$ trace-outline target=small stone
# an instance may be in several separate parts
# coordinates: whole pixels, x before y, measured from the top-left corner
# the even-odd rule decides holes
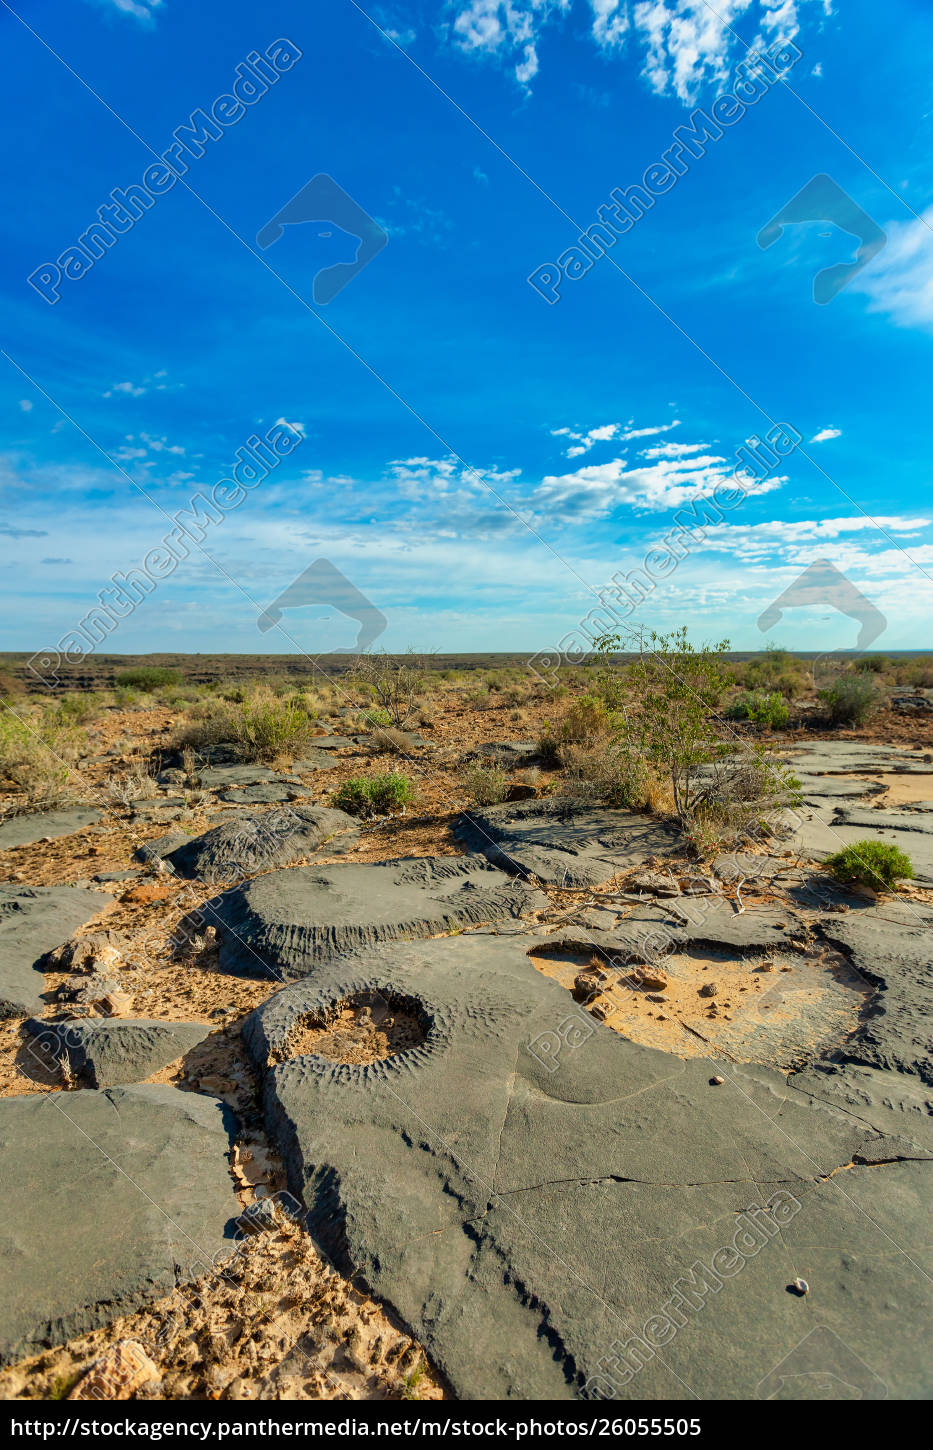
[[[788,1287],[788,1291],[799,1297],[803,1297],[809,1294],[809,1285],[807,1281],[801,1278],[796,1278]]]
[[[699,989],[699,996],[706,998],[710,998],[716,996],[718,992],[718,985],[714,982],[709,982]]]
[[[647,1000],[657,1003],[666,1003],[669,999],[664,994],[656,993],[647,993]]]
[[[712,1076],[710,1080],[710,1085],[723,1085],[725,1080],[722,1076]]]
[[[668,978],[662,973],[652,968],[640,968],[636,973],[638,984],[641,988],[651,991],[664,991],[668,986]]]
[[[132,995],[122,990],[114,990],[106,994],[100,1001],[100,1006],[109,1017],[118,1017],[126,1015],[132,1005]]]

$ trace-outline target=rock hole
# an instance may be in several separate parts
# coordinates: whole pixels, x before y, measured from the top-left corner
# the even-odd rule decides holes
[[[417,1000],[373,991],[357,992],[332,1005],[323,1012],[309,1013],[298,1020],[289,1033],[284,1050],[270,1058],[271,1063],[306,1055],[315,1055],[335,1062],[362,1065],[395,1057],[424,1043],[430,1024],[424,1009]]]

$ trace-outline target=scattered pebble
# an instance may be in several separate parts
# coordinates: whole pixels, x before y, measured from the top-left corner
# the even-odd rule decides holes
[[[716,1085],[716,1086],[724,1084],[725,1079],[721,1076],[713,1076],[710,1080],[710,1085]]]

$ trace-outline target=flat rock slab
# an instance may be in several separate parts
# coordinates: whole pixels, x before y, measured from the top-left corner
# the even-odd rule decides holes
[[[912,1264],[922,1248],[931,1165],[922,1146],[874,1129],[842,1105],[828,1106],[769,1069],[679,1058],[635,1044],[592,1018],[528,962],[528,939],[477,933],[431,942],[393,944],[322,967],[315,977],[278,992],[247,1020],[243,1035],[264,1079],[266,1122],[286,1161],[291,1191],[305,1200],[311,1232],[345,1272],[351,1268],[398,1312],[463,1398],[548,1398],[587,1393],[636,1399],[752,1398],[818,1322],[863,1363],[891,1397],[924,1395],[930,1377],[921,1338],[902,1331],[929,1314],[929,1281]],[[304,1019],[326,1020],[364,993],[419,1013],[425,1040],[381,1060],[360,1064],[289,1052]],[[628,1369],[618,1350],[636,1334],[645,1349],[637,1369]],[[810,1281],[811,1298],[799,1299],[786,1288],[799,1275]],[[671,1301],[688,1306],[671,1322]]]
[[[0,1152],[5,1208],[0,1234],[4,1267],[0,1297],[0,1361],[6,1362],[82,1334],[170,1293],[178,1283],[196,1277],[226,1243],[231,1249],[238,1205],[226,1158],[234,1134],[234,1117],[220,1101],[159,1084],[91,1091],[53,1092],[0,1100]]]
[[[313,746],[314,751],[327,752],[355,748],[357,743],[355,739],[341,735],[331,735],[326,737],[314,737]],[[306,754],[303,759],[313,758],[313,753],[310,757]]]
[[[514,874],[535,877],[543,883],[575,887],[601,884],[619,874],[677,849],[678,836],[651,818],[624,811],[600,808],[569,798],[509,803],[466,813],[455,822],[454,835],[472,851],[484,853],[491,863]]]
[[[0,851],[41,841],[44,837],[59,838],[73,834],[103,819],[102,811],[89,807],[77,807],[9,818],[0,824]]]
[[[133,854],[133,859],[145,863],[151,863],[160,859],[164,859],[175,849],[188,843],[193,838],[185,832],[174,832],[147,842],[136,848]]]
[[[845,775],[817,774],[796,770],[795,774],[800,783],[802,798],[806,801],[814,800],[819,803],[826,801],[867,799],[884,791],[884,783],[876,782]]]
[[[206,1038],[212,1030],[211,1025],[195,1022],[171,1022],[159,1020],[133,1020],[83,1019],[55,1022],[32,1018],[26,1024],[29,1032],[56,1058],[67,1057],[73,1072],[85,1084],[96,1089],[139,1082],[173,1062]]]
[[[149,822],[170,819],[183,813],[188,809],[187,803],[184,798],[178,797],[159,798],[135,801],[132,805],[132,819]]]
[[[829,1106],[834,1106],[859,1117],[871,1127],[881,1132],[907,1136],[933,1153],[933,1093],[926,1083],[905,1072],[858,1066],[851,1063],[843,1065],[824,1063],[806,1068],[792,1077],[795,1091],[805,1092]]]
[[[237,815],[199,836],[174,845],[162,858],[178,874],[189,879],[199,879],[213,883],[231,883],[293,862],[323,850],[328,854],[341,854],[359,840],[359,823],[346,813],[322,807],[293,807],[261,814]]]
[[[844,740],[826,740],[817,742],[790,756],[789,762],[797,773],[855,773],[861,771],[877,773],[890,772],[917,774],[933,774],[933,758],[924,759],[924,753],[909,752],[893,746]]]
[[[272,872],[229,891],[200,908],[205,920],[216,927],[220,943],[220,968],[280,980],[305,974],[335,956],[383,941],[430,936],[462,927],[514,918],[547,905],[544,895],[481,862],[455,857],[405,859],[369,865],[343,864],[318,868],[311,866]]]
[[[202,788],[209,789],[225,788],[232,786],[248,786],[277,781],[280,777],[272,768],[261,765],[248,765],[239,764],[205,767],[197,773]]]
[[[822,917],[819,929],[824,938],[845,951],[855,968],[877,991],[870,1014],[843,1050],[846,1060],[870,1067],[906,1073],[933,1087],[933,1047],[930,1026],[933,1016],[933,909],[913,902],[891,900],[870,908]]]
[[[470,758],[485,760],[506,768],[516,766],[538,757],[539,749],[535,741],[497,741],[478,745],[470,754]]]
[[[324,750],[311,750],[299,759],[294,761],[292,768],[297,775],[307,774],[315,771],[335,769],[338,762],[330,758]]]
[[[225,803],[244,804],[272,804],[287,801],[297,788],[293,784],[279,783],[270,783],[235,789],[225,789],[219,793],[219,799]]]
[[[43,978],[35,965],[46,953],[63,944],[82,926],[112,903],[112,897],[104,893],[70,886],[38,887],[0,885],[0,1017],[27,1016],[39,1011],[43,1005],[40,995],[44,987]]]
[[[832,814],[829,809],[815,811],[804,807],[791,814],[792,835],[789,843],[802,853],[816,859],[822,859],[864,839],[876,839],[896,846],[909,855],[914,871],[914,879],[923,886],[933,886],[933,813],[917,811],[858,810],[839,808]]]

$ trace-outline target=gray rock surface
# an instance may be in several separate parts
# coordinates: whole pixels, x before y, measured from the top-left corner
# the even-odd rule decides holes
[[[928,751],[907,751],[895,746],[846,740],[821,740],[789,754],[789,762],[796,772],[819,773],[892,772],[914,774],[933,774],[933,757]]]
[[[651,858],[672,852],[678,845],[676,834],[650,818],[625,811],[595,807],[570,797],[509,803],[464,813],[454,826],[454,835],[472,851],[483,853],[492,864],[517,875],[533,876],[543,883],[582,886],[601,884],[619,873],[646,863]]]
[[[817,774],[796,770],[795,774],[800,783],[801,794],[804,801],[812,801],[820,805],[839,800],[865,800],[884,791],[884,783],[845,775]]]
[[[280,778],[276,772],[269,767],[257,764],[237,764],[233,765],[208,766],[199,770],[198,775],[201,786],[205,789],[217,789],[235,786],[249,786],[276,781]]]
[[[325,737],[314,737],[311,758],[314,758],[313,751],[327,752],[355,748],[356,740],[346,736],[336,734]],[[308,758],[307,752],[304,758]]]
[[[821,859],[863,839],[876,839],[896,846],[909,855],[914,871],[914,879],[923,886],[933,886],[933,813],[922,811],[838,808],[833,812],[830,806],[817,811],[803,806],[789,818],[792,831],[789,843],[802,853],[812,858]]]
[[[101,811],[91,807],[74,807],[34,814],[11,817],[0,823],[0,851],[40,841],[45,837],[60,838],[73,834],[104,818]]]
[[[151,863],[160,859],[164,859],[177,848],[185,845],[193,839],[189,834],[182,832],[175,832],[146,842],[136,848],[133,854],[133,859],[145,863]]]
[[[0,1099],[0,1165],[4,1190],[4,1211],[0,1232],[4,1271],[0,1285],[0,1361],[6,1362],[89,1331],[171,1292],[175,1285],[201,1274],[215,1252],[230,1247],[239,1208],[226,1159],[234,1132],[234,1117],[220,1101],[159,1084],[91,1091],[55,1092]]]
[[[85,890],[70,886],[42,887],[0,885],[0,1017],[25,1016],[39,1011],[42,1005],[43,977],[35,967],[40,958],[53,949],[64,944],[75,931],[112,903],[112,897],[102,892]]]
[[[839,1108],[859,1118],[870,1127],[885,1133],[907,1136],[933,1153],[933,1091],[926,1083],[905,1072],[846,1064],[820,1063],[792,1076],[794,1090],[807,1094],[830,1106]]]
[[[228,803],[248,805],[255,804],[271,804],[285,802],[296,792],[293,785],[282,783],[270,783],[235,789],[225,789],[219,793],[219,800]]]
[[[307,751],[301,758],[293,762],[292,770],[298,775],[306,774],[314,771],[335,769],[337,765],[337,761],[329,757],[325,751],[321,749]]]
[[[210,1025],[196,1022],[172,1022],[154,1019],[78,1019],[70,1021],[51,1021],[33,1018],[25,1025],[32,1036],[57,1058],[66,1056],[77,1077],[89,1087],[100,1088],[139,1082],[173,1062],[206,1038],[212,1029]]]
[[[532,760],[538,756],[538,747],[536,741],[495,741],[479,745],[470,753],[470,757],[497,765],[507,769]]]
[[[822,917],[819,930],[825,939],[844,950],[858,972],[878,991],[870,1013],[844,1051],[844,1059],[867,1067],[888,1069],[914,1076],[933,1086],[933,1048],[930,1025],[933,1020],[933,909],[915,902],[891,900],[873,907]]]
[[[201,908],[204,918],[218,930],[221,968],[256,976],[270,975],[279,980],[308,973],[320,963],[343,953],[383,941],[430,936],[461,927],[513,918],[546,905],[544,895],[481,862],[457,857],[405,859],[369,865],[355,864],[299,867],[270,873],[227,892]]]
[[[301,806],[259,814],[237,814],[203,834],[174,847],[162,857],[176,873],[189,879],[197,878],[212,883],[233,882],[276,867],[281,867],[322,850],[328,855],[343,853],[359,839],[359,823],[346,813],[322,807]]]
[[[429,943],[396,943],[328,966],[270,998],[245,1024],[245,1041],[264,1074],[265,1117],[287,1165],[290,1189],[307,1203],[311,1231],[345,1271],[352,1269],[400,1314],[463,1398],[564,1398],[580,1392],[635,1399],[752,1398],[819,1320],[892,1396],[923,1396],[930,1386],[925,1350],[902,1326],[923,1322],[931,1303],[922,1228],[931,1169],[924,1149],[908,1137],[877,1131],[842,1104],[828,1105],[767,1069],[676,1057],[632,1043],[584,1013],[558,984],[533,970],[524,938],[478,933]],[[428,1031],[424,1042],[385,1060],[356,1065],[310,1055],[288,1058],[290,1037],[304,1017],[323,1018],[364,991],[416,1005]],[[627,1369],[619,1349],[636,1335],[642,1344],[640,1369]],[[806,1301],[786,1289],[800,1275],[812,1285]]]
[[[132,803],[131,813],[133,821],[154,822],[173,819],[184,813],[188,808],[185,799],[180,797],[163,797],[165,798],[145,799],[137,800]]]

